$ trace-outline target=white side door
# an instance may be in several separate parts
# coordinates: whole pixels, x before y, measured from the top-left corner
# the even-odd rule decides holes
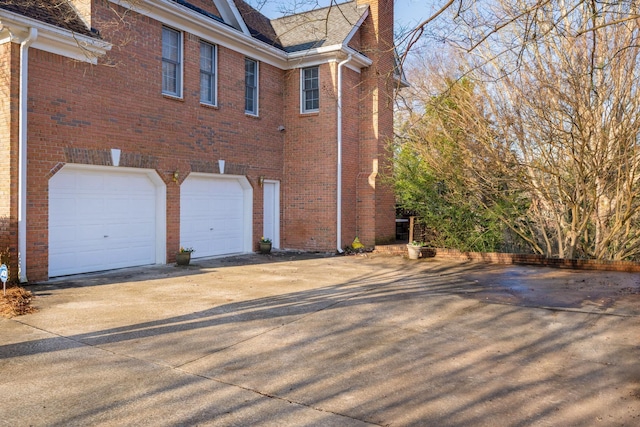
[[[280,242],[279,244],[280,237],[279,233],[280,227],[280,198],[279,189],[280,185],[279,181],[265,180],[263,185],[264,190],[263,213],[264,211],[263,226],[263,236],[272,240],[272,248],[280,248]]]

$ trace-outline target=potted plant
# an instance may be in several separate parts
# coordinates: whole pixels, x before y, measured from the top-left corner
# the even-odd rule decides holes
[[[415,240],[407,244],[408,254],[409,259],[416,259],[416,260],[420,258],[422,254],[422,249],[426,244],[423,242],[419,242]]]
[[[260,253],[265,254],[267,254],[271,252],[272,244],[272,242],[270,238],[266,238],[262,236],[259,242]]]
[[[190,263],[191,253],[195,251],[193,248],[185,248],[181,246],[179,251],[176,255],[176,261],[177,265],[189,265]]]

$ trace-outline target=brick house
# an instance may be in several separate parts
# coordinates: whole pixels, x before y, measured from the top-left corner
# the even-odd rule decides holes
[[[271,237],[275,248],[326,251],[342,249],[357,236],[368,246],[395,239],[394,196],[379,174],[390,162],[385,147],[393,132],[392,93],[398,81],[394,72],[393,37],[393,0],[356,0],[332,7],[270,20],[240,0],[0,0],[0,195],[0,250],[8,249],[11,276],[34,282],[57,276],[132,266],[173,262],[179,246],[194,247],[196,258],[255,251],[260,235]]]

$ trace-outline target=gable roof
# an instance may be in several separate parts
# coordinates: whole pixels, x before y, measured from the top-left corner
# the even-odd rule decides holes
[[[0,0],[0,9],[4,9],[14,13],[29,17],[73,32],[79,34],[92,37],[97,37],[96,33],[91,31],[85,24],[74,9],[67,0]]]
[[[272,45],[280,49],[284,49],[277,34],[272,25],[271,21],[257,10],[242,0],[233,0],[252,37]]]
[[[335,5],[287,16],[270,21],[282,44],[284,50],[289,53],[327,46],[343,45],[347,43],[349,37],[365,16],[368,9],[367,5],[357,6],[356,1],[352,1]]]

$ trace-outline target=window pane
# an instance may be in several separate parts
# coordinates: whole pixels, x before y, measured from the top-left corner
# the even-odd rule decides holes
[[[177,62],[178,62],[179,58],[179,36],[178,32],[171,30],[167,28],[163,28],[163,58]]]
[[[249,59],[245,59],[245,112],[256,114],[257,112],[257,87],[258,83],[257,74],[257,62]]]
[[[318,89],[318,79],[313,79],[306,82],[305,87],[306,90]]]
[[[216,70],[215,61],[215,46],[205,42],[200,42],[200,101],[205,103],[214,104],[216,103],[215,94],[215,74]]]
[[[249,86],[255,86],[254,81],[255,83],[255,62],[250,60],[245,60],[245,76],[246,84]]]
[[[302,69],[302,109],[304,112],[309,111],[317,111],[319,108],[319,67],[314,67],[310,68]]]
[[[253,88],[249,87],[247,87],[245,93],[245,111],[250,112],[254,112],[254,93]]]
[[[177,93],[177,68],[176,64],[172,64],[167,62],[163,62],[163,91],[170,93]]]
[[[200,67],[202,71],[213,72],[213,46],[209,45],[205,43],[201,43],[200,55]]]
[[[305,89],[313,89],[318,88],[318,68],[314,67],[315,68],[309,68],[304,70]]]
[[[181,86],[180,77],[181,65],[180,67],[181,55],[181,48],[180,46],[181,36],[179,32],[168,28],[162,27],[162,92],[167,94],[180,96]]]
[[[315,109],[314,110],[319,108],[319,90],[312,90],[314,91],[310,91],[310,96],[309,96],[311,103],[312,104],[311,109]]]
[[[210,76],[205,74],[201,74],[201,101],[208,103],[213,103],[212,89],[212,85],[211,81]]]

